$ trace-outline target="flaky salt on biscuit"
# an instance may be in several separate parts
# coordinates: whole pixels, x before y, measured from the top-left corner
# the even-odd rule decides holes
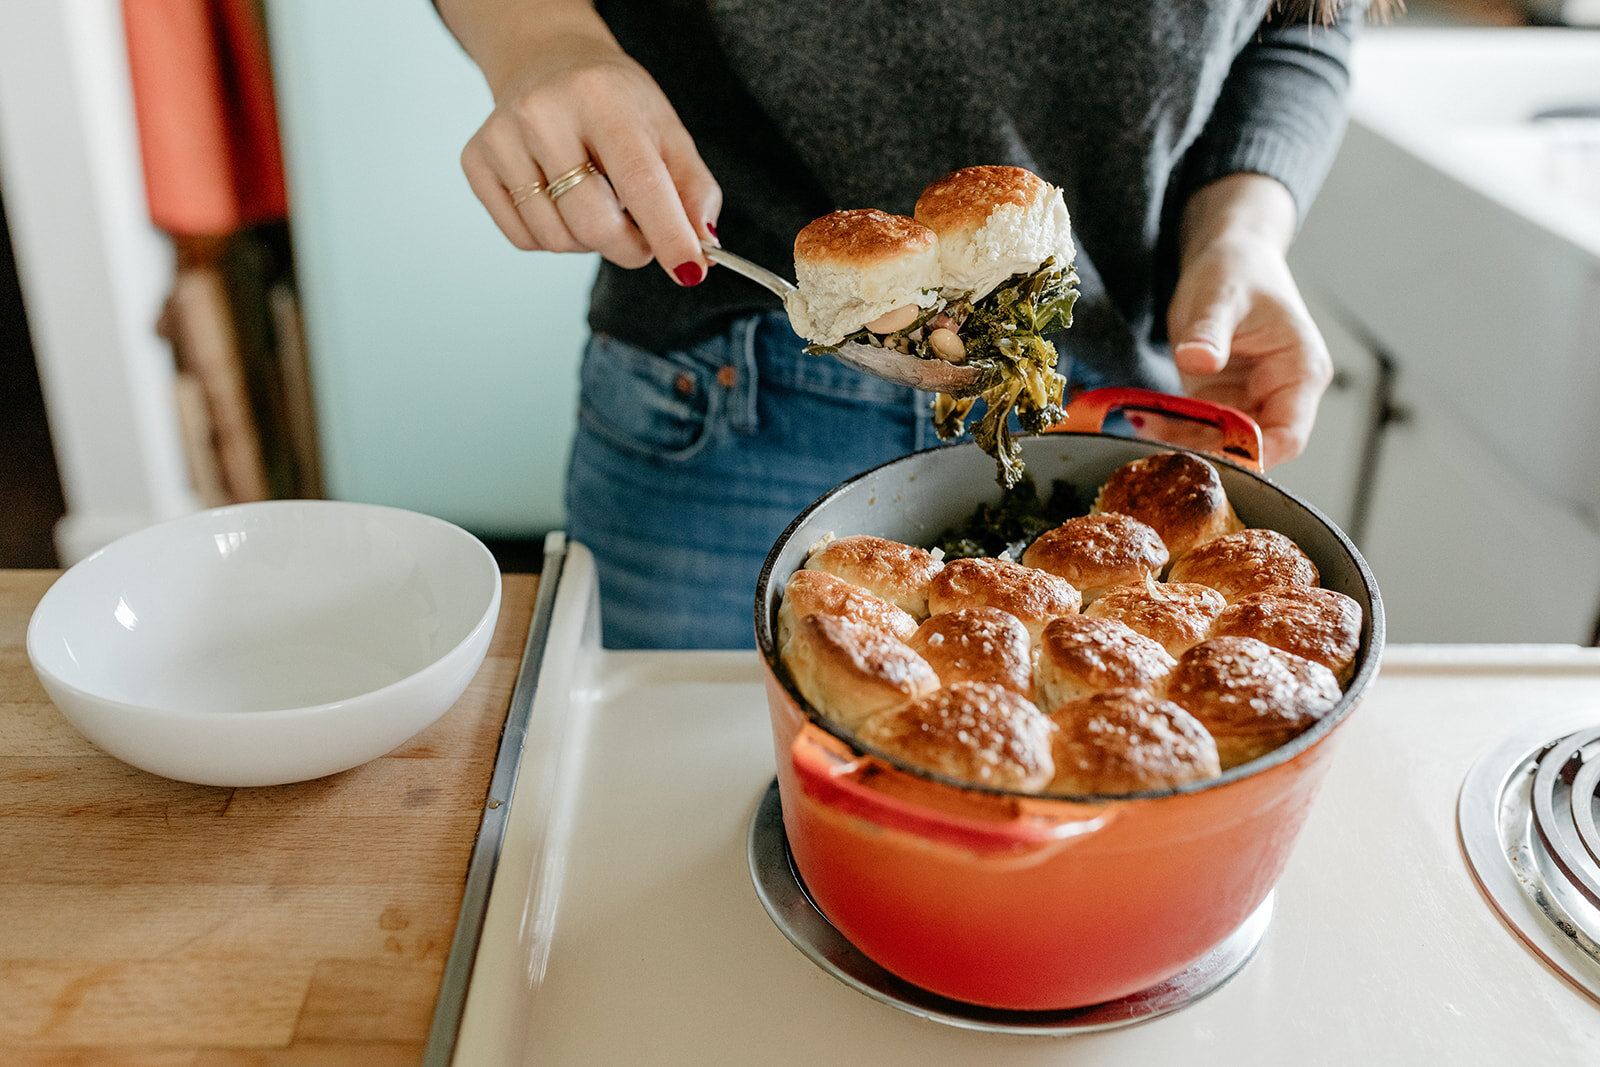
[[[1073,614],[1052,621],[1044,627],[1036,666],[1035,691],[1039,704],[1048,711],[1107,689],[1120,688],[1157,689],[1176,663],[1160,644],[1115,620]]]
[[[1051,748],[1055,771],[1047,792],[1067,794],[1119,794],[1162,789],[1217,776],[1222,771],[1216,743],[1200,722],[1181,707],[1141,689],[1112,689],[1066,704],[1048,715],[1056,729]]]
[[[1219,615],[1212,628],[1212,636],[1244,636],[1258,639],[1269,645],[1318,663],[1331,670],[1342,685],[1350,679],[1361,640],[1362,612],[1359,602],[1334,590],[1322,588],[1281,587],[1240,597]]]
[[[1216,637],[1198,644],[1182,655],[1167,680],[1165,696],[1194,715],[1214,737],[1223,768],[1236,766],[1271,752],[1317,722],[1339,702],[1342,692],[1332,672],[1322,665],[1285,652],[1249,637]]]
[[[1218,472],[1212,464],[1190,453],[1164,452],[1132,461],[1113,471],[1099,491],[1092,511],[1130,515],[1156,529],[1174,561],[1200,544],[1243,528],[1227,497]]]
[[[943,567],[941,557],[925,549],[870,535],[852,535],[829,540],[811,553],[804,564],[804,568],[824,571],[863,588],[921,620],[928,615],[927,599],[929,582]]]
[[[1174,560],[1168,572],[1168,581],[1201,583],[1217,590],[1231,603],[1246,595],[1281,586],[1315,587],[1320,583],[1320,574],[1314,563],[1291,538],[1275,530],[1263,528],[1249,528],[1209,540]]]
[[[1073,518],[1039,535],[1024,551],[1021,561],[1024,565],[1041,569],[1066,579],[1080,591],[1085,609],[1108,589],[1133,582],[1142,583],[1148,578],[1158,577],[1169,561],[1168,549],[1151,526],[1129,515],[1110,513],[1100,513]]]
[[[902,642],[879,628],[839,616],[815,613],[800,618],[782,655],[783,663],[802,695],[819,713],[851,729],[876,713],[898,708],[937,689],[940,682],[930,665]]]
[[[1016,616],[1027,628],[1032,642],[1037,643],[1046,623],[1055,618],[1076,613],[1081,606],[1081,595],[1069,582],[1054,575],[1007,560],[979,557],[949,561],[929,584],[928,603],[930,614],[937,614],[962,608],[993,607]]]
[[[1083,614],[1088,617],[1113,619],[1158,642],[1173,657],[1181,656],[1184,651],[1208,637],[1216,619],[1227,605],[1222,593],[1200,583],[1149,582],[1125,585],[1110,590],[1085,609]]]
[[[983,682],[956,682],[900,708],[874,715],[859,727],[856,736],[863,744],[899,758],[912,765],[962,781],[997,788],[1031,791],[1042,789],[1053,777],[1050,723],[1034,704],[1007,688]]]
[[[802,569],[794,573],[785,585],[778,615],[778,646],[780,650],[787,644],[797,622],[806,615],[823,614],[842,616],[885,630],[901,640],[908,638],[917,628],[917,620],[907,612],[859,586],[824,571]]]
[[[945,686],[961,681],[980,681],[998,684],[1031,699],[1033,686],[1032,646],[1028,630],[1015,616],[995,608],[956,609],[931,616],[906,639],[907,644],[930,664]]]

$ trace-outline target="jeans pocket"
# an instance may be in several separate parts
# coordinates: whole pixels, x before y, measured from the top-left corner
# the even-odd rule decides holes
[[[673,461],[689,460],[704,447],[710,437],[721,402],[714,368],[690,352],[655,353],[598,332],[589,339],[581,365],[579,417],[583,426],[623,452],[650,459]]]

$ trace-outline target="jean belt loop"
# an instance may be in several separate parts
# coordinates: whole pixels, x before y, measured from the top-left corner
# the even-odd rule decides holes
[[[736,432],[746,435],[754,435],[759,429],[757,401],[759,384],[757,348],[762,315],[753,315],[737,321],[731,331],[729,355],[735,374],[735,379],[728,395],[730,424]]]
[[[932,429],[931,405],[934,394],[913,389],[910,394],[910,404],[912,409],[913,443],[914,450],[920,451],[929,447],[936,441]]]

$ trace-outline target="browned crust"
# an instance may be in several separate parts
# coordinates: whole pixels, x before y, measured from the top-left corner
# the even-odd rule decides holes
[[[1224,766],[1234,766],[1276,748],[1319,720],[1337,704],[1342,694],[1334,674],[1322,665],[1293,656],[1251,637],[1230,636],[1207,639],[1184,653],[1167,679],[1166,697],[1192,713],[1216,738]]]
[[[995,608],[957,609],[933,616],[920,625],[906,643],[930,664],[944,685],[967,681],[982,681],[1000,685],[1031,699],[1033,689],[1031,643],[1027,629],[1015,616]]]
[[[805,563],[806,568],[824,571],[865,589],[918,618],[926,617],[928,583],[944,566],[939,557],[922,548],[871,535],[850,535],[832,540],[811,554]]]
[[[1117,620],[1161,644],[1171,656],[1176,657],[1208,636],[1215,620],[1227,605],[1222,594],[1208,586],[1194,583],[1169,583],[1126,584],[1109,590],[1084,610],[1085,616]]]
[[[1208,462],[1189,453],[1169,452],[1156,454],[1125,464],[1113,472],[1100,489],[1093,511],[1128,514],[1153,527],[1162,538],[1173,560],[1205,541],[1239,530],[1242,526],[1233,511],[1215,468]]]
[[[1075,517],[1043,533],[1030,544],[1022,556],[1022,564],[1050,572],[1069,581],[1088,597],[1110,587],[1158,576],[1169,560],[1167,548],[1154,528],[1130,515],[1106,513]]]
[[[1047,186],[1043,180],[1028,170],[1012,166],[980,165],[957,170],[933,182],[923,191],[914,208],[914,217],[940,234],[976,229],[984,223],[996,207],[1009,204],[1025,208],[1039,198]]]
[[[851,266],[868,266],[910,254],[924,252],[936,245],[937,237],[934,231],[911,217],[891,214],[877,209],[868,208],[836,211],[816,219],[801,229],[794,242],[795,260],[822,261]]]
[[[1081,605],[1081,595],[1070,583],[1054,575],[1010,561],[984,557],[949,561],[929,585],[929,611],[935,614],[960,608],[993,607],[1010,613],[1023,622],[1035,639],[1048,621],[1061,616],[1075,614]]]
[[[1138,689],[1113,689],[1067,704],[1049,715],[1057,730],[1051,750],[1056,771],[1048,791],[1069,794],[1117,794],[1170,787],[1219,775],[1221,767],[1216,744],[1200,722],[1179,706]]]
[[[779,648],[785,644],[799,619],[811,614],[824,614],[842,616],[882,629],[905,641],[917,628],[917,620],[909,613],[867,590],[825,571],[804,569],[794,573],[785,586],[779,612]]]
[[[918,767],[980,785],[1033,791],[1043,788],[1052,778],[1050,721],[1025,698],[1004,687],[982,682],[956,682],[911,703],[907,707],[877,715],[866,721],[856,733],[860,741]]]
[[[1159,643],[1139,633],[1120,621],[1072,614],[1051,621],[1042,631],[1037,668],[1037,694],[1044,707],[1051,708],[1076,700],[1091,692],[1117,688],[1152,689],[1160,684],[1176,663]]]
[[[874,713],[902,706],[938,687],[938,679],[930,666],[902,642],[875,627],[839,616],[816,614],[801,617],[783,654],[784,663],[804,698],[822,714],[852,728]]]
[[[1280,586],[1312,587],[1319,584],[1320,575],[1316,566],[1292,539],[1278,531],[1264,528],[1252,528],[1234,532],[1202,543],[1173,562],[1168,574],[1168,581],[1201,583],[1217,590],[1231,603],[1246,595]]]
[[[1281,587],[1241,597],[1218,616],[1211,633],[1215,636],[1240,636],[1256,638],[1271,646],[1318,663],[1331,670],[1341,683],[1349,679],[1360,642],[1362,610],[1357,601],[1332,589]]]

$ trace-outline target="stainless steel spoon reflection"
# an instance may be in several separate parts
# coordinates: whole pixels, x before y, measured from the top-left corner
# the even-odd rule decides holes
[[[976,367],[950,364],[938,359],[923,359],[893,350],[855,343],[841,344],[832,355],[841,361],[864,372],[889,381],[922,390],[942,393],[955,397],[973,396],[981,391],[982,372]],[[783,277],[725,249],[704,241],[701,248],[712,263],[725,267],[766,288],[783,300],[786,308],[797,287]]]

